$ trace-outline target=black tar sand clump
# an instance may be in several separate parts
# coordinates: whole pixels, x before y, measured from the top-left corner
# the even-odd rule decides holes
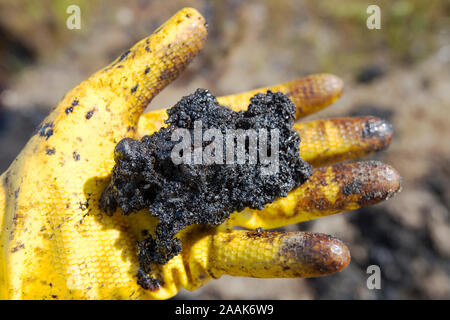
[[[184,97],[175,106],[168,110],[169,117],[166,121],[168,126],[149,136],[144,136],[140,141],[129,138],[124,139],[117,144],[114,155],[116,164],[113,170],[111,182],[102,195],[101,207],[112,214],[118,206],[125,216],[146,207],[153,216],[160,218],[154,237],[150,236],[138,244],[140,265],[144,272],[150,272],[152,264],[164,264],[181,251],[181,243],[175,236],[177,232],[192,224],[218,225],[225,221],[232,212],[241,210],[246,207],[260,209],[277,198],[286,196],[288,192],[304,183],[312,174],[311,166],[301,159],[299,153],[300,136],[292,129],[295,116],[295,106],[285,94],[268,92],[264,94],[257,94],[253,97],[247,111],[235,112],[218,104],[217,100],[208,90],[198,89],[195,93]],[[229,131],[238,129],[260,131],[265,129],[267,133],[267,149],[270,155],[272,129],[278,129],[279,139],[277,172],[273,174],[262,174],[262,169],[269,165],[258,160],[256,164],[249,164],[249,158],[251,153],[249,136],[245,141],[245,164],[227,163],[225,138],[221,141],[215,136],[212,140],[223,145],[223,164],[216,162],[209,164],[195,164],[195,162],[175,164],[171,157],[171,153],[180,142],[181,138],[172,141],[172,136],[175,130],[183,128],[194,137],[194,126],[202,123],[202,133],[211,128],[218,129],[225,137]],[[188,144],[190,156],[194,154],[194,138]],[[202,141],[202,147],[206,148],[212,141]],[[236,138],[232,138],[235,146],[239,143]],[[180,156],[187,156],[181,151]]]

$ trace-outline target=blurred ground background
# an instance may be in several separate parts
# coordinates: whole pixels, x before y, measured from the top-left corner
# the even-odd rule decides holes
[[[375,115],[391,120],[396,134],[390,149],[370,157],[392,164],[403,175],[403,192],[385,203],[319,220],[287,227],[286,230],[310,230],[332,234],[346,242],[352,253],[352,263],[343,272],[329,277],[313,279],[256,279],[223,277],[194,292],[182,291],[176,299],[218,298],[239,299],[390,299],[413,298],[425,299],[450,298],[450,15],[450,3],[444,0],[350,1],[340,2],[323,0],[205,1],[147,1],[15,0],[0,0],[0,171],[4,171],[22,148],[35,128],[66,91],[98,69],[106,65],[137,41],[146,36],[182,7],[191,6],[201,10],[209,23],[209,36],[206,48],[177,81],[163,91],[151,104],[150,109],[172,106],[183,95],[191,93],[198,87],[208,88],[216,95],[227,94],[286,81],[311,73],[324,72],[334,73],[345,80],[345,92],[341,100],[332,107],[310,118],[351,115]],[[377,3],[381,9],[382,30],[368,30],[366,26],[366,7]],[[81,30],[66,29],[66,7],[75,3],[81,7]],[[380,265],[382,276],[382,290],[368,290],[366,268],[373,264]]]

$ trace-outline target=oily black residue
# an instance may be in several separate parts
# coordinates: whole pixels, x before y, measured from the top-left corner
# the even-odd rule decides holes
[[[56,152],[55,148],[52,148],[46,147],[46,153],[47,155],[51,155],[55,154],[55,150]]]
[[[138,281],[137,281],[139,285],[145,289],[152,291],[156,291],[157,290],[161,287],[162,283],[157,279],[145,273],[143,270],[139,269],[137,275]]]
[[[119,207],[124,215],[146,208],[151,214],[159,219],[154,237],[150,235],[138,244],[139,260],[143,270],[149,273],[152,264],[164,264],[181,251],[181,243],[175,236],[179,231],[192,224],[218,225],[225,221],[233,211],[239,211],[246,207],[260,209],[277,198],[286,196],[288,192],[305,182],[312,174],[312,167],[299,157],[300,136],[292,129],[296,108],[286,95],[269,91],[265,94],[258,94],[253,97],[247,111],[236,112],[219,105],[215,97],[208,90],[198,89],[195,93],[185,97],[169,110],[168,126],[150,136],[144,136],[140,141],[129,138],[124,139],[117,144],[114,155],[116,164],[113,170],[111,182],[102,194],[101,207],[111,214]],[[262,163],[260,157],[256,163],[249,163],[250,155],[250,139],[247,135],[244,145],[245,162],[241,164],[231,163],[227,157],[226,137],[230,130],[251,129],[255,132],[267,131],[267,150],[272,150],[272,130],[277,129],[279,134],[278,171],[267,174],[262,173],[270,164]],[[183,149],[178,155],[192,161],[175,164],[170,155],[175,147],[180,145],[181,138],[171,140],[176,129],[184,128],[194,140],[194,127],[201,121],[201,131],[204,135],[206,130],[214,128],[224,135],[222,141],[215,134],[213,142],[204,140],[201,146],[204,151],[214,145],[212,154],[216,155],[219,143],[223,146],[222,165],[219,160],[208,164],[195,164],[191,157],[194,152],[194,141],[189,141],[187,149]],[[231,137],[232,147],[238,146],[238,139]]]
[[[85,117],[88,121],[93,115],[95,111],[96,110],[91,110],[87,112],[85,116]]]
[[[54,124],[51,122],[43,124],[43,125],[38,129],[39,135],[46,138],[47,141],[51,135],[52,136],[54,132]]]
[[[122,54],[117,62],[120,62],[124,60],[131,52],[131,50],[127,50],[126,52]]]

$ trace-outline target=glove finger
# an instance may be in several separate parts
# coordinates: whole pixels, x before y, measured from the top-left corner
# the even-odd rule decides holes
[[[205,237],[193,245],[189,251],[189,263],[193,279],[201,279],[205,277],[205,273],[209,276],[215,278],[225,275],[265,278],[291,278],[314,277],[328,275],[339,271],[346,267],[350,260],[350,254],[348,249],[340,240],[324,234],[305,232],[264,232],[236,230],[229,233],[219,233]]]
[[[317,74],[269,87],[262,88],[238,94],[220,97],[217,98],[219,103],[229,107],[236,111],[246,110],[250,102],[250,98],[257,93],[264,93],[268,90],[279,91],[289,95],[290,98],[297,107],[296,118],[299,119],[322,109],[336,101],[341,95],[343,91],[343,83],[341,79],[331,74]],[[149,112],[145,114],[140,118],[138,128],[138,136],[149,135],[164,125],[164,120],[168,119],[164,109]]]
[[[177,13],[151,35],[136,44],[124,53],[108,66],[96,73],[67,93],[50,117],[57,119],[58,126],[67,130],[54,130],[67,132],[72,127],[78,128],[83,125],[89,126],[89,130],[82,130],[91,136],[104,137],[110,140],[117,140],[127,136],[133,136],[136,131],[135,127],[141,113],[154,96],[180,73],[196,55],[202,47],[207,34],[204,19],[195,9],[185,8]]]
[[[301,135],[300,154],[303,159],[315,167],[319,167],[339,162],[363,157],[371,153],[385,149],[390,144],[392,137],[392,127],[387,121],[374,117],[369,116],[365,117],[350,117],[318,120],[314,121],[304,122],[294,124],[294,129]]]
[[[296,106],[296,120],[300,119],[308,115],[316,112],[332,104],[342,95],[343,89],[343,81],[336,76],[329,74],[315,74],[277,85],[257,89],[242,93],[219,97],[217,99],[220,104],[227,106],[236,111],[246,110],[250,102],[251,97],[258,93],[264,93],[268,90],[275,92],[280,91],[288,95],[289,97]]]
[[[358,208],[374,204],[390,198],[401,189],[401,179],[397,171],[390,166],[378,161],[361,161],[361,162],[338,164],[327,167],[316,169],[307,182],[290,192],[287,197],[278,199],[261,210],[246,209],[240,212],[232,214],[230,223],[252,229],[260,227],[267,229],[280,227],[291,224],[315,219],[345,211],[354,210]]]

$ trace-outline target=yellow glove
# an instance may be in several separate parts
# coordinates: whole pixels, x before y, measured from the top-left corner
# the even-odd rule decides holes
[[[386,147],[391,140],[391,127],[382,120],[371,117],[329,119],[296,124],[295,128],[301,135],[301,157],[318,168],[308,182],[261,210],[249,210],[232,214],[230,219],[220,227],[190,226],[178,235],[182,242],[183,251],[163,266],[158,266],[142,283],[145,289],[137,283],[138,264],[136,244],[154,230],[157,220],[144,210],[126,217],[117,212],[111,218],[98,208],[100,196],[108,182],[114,164],[113,153],[115,145],[124,137],[138,137],[159,130],[167,116],[164,110],[151,112],[140,117],[145,107],[160,90],[176,77],[201,49],[207,34],[204,19],[195,9],[183,9],[147,38],[143,39],[111,64],[93,75],[70,91],[44,121],[6,172],[1,175],[0,204],[0,299],[101,299],[170,298],[182,287],[192,291],[211,279],[225,275],[261,277],[305,277],[326,275],[339,271],[349,263],[350,256],[345,244],[324,234],[293,232],[289,233],[233,230],[233,225],[254,229],[258,227],[272,228],[317,218],[385,200],[400,189],[400,178],[394,169],[382,163],[372,161],[323,166],[336,162],[355,158]],[[270,88],[288,94],[297,107],[297,119],[333,103],[342,93],[342,82],[332,75],[314,75]],[[237,111],[246,107],[253,92],[219,98],[219,102]]]

